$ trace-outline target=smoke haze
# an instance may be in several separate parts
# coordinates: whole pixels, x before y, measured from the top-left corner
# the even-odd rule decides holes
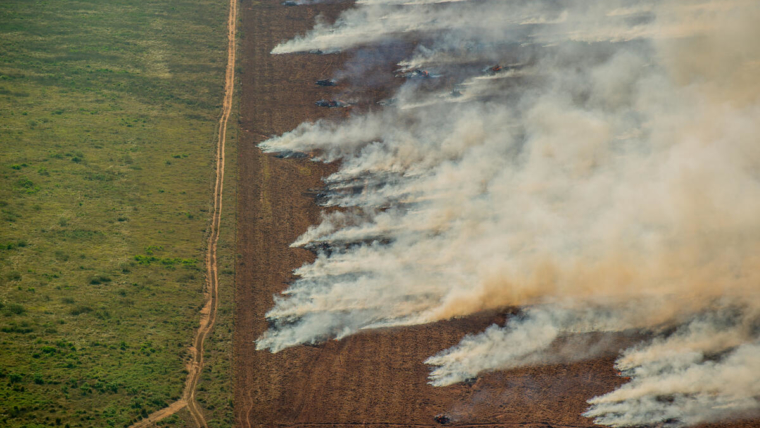
[[[652,338],[620,354],[617,365],[632,381],[605,395],[591,399],[585,415],[606,426],[630,426],[659,423],[678,426],[757,415],[760,410],[760,84],[760,3],[755,1],[489,0],[436,1],[363,0],[332,24],[319,21],[311,32],[276,46],[274,54],[320,50],[326,52],[421,40],[397,69],[407,80],[384,105],[342,121],[308,123],[260,145],[266,152],[315,152],[314,161],[341,161],[340,171],[326,179],[324,206],[336,206],[293,244],[317,251],[316,261],[295,271],[299,278],[276,301],[267,316],[272,326],[257,342],[258,348],[276,352],[291,346],[344,337],[363,329],[427,323],[491,309],[523,305],[522,313],[428,359],[431,384],[445,386],[489,371],[578,360],[609,350],[604,333],[641,332]],[[603,332],[600,341],[556,345],[559,338]],[[413,75],[424,68],[429,76]]]

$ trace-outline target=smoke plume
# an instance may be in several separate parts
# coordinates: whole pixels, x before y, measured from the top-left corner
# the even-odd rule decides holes
[[[293,244],[317,251],[317,260],[296,270],[298,276],[267,315],[272,327],[257,342],[258,348],[275,352],[291,346],[344,337],[363,329],[427,323],[491,309],[522,305],[525,309],[504,326],[494,326],[427,360],[433,385],[447,385],[490,371],[588,358],[608,349],[603,342],[557,344],[560,339],[583,333],[643,332],[652,339],[622,352],[617,364],[632,380],[611,393],[591,399],[586,416],[611,427],[659,423],[672,427],[756,415],[760,409],[760,50],[760,3],[750,0],[563,0],[479,0],[439,1],[363,0],[331,24],[319,21],[311,32],[276,46],[274,54],[319,50],[329,52],[397,43],[418,43],[409,57],[398,63],[398,74],[405,82],[382,108],[354,115],[341,122],[312,122],[260,144],[266,152],[315,152],[314,161],[341,161],[340,170],[325,180],[325,206],[336,206]]]

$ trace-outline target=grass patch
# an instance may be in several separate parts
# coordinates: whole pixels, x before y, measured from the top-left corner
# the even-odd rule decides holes
[[[226,50],[227,0],[116,0],[112,1],[74,0],[65,2],[9,0],[0,4],[0,257],[0,426],[124,427],[180,397],[185,378],[184,364],[199,317],[204,277],[202,264],[213,182],[216,120],[221,108]],[[229,385],[229,367],[220,365],[214,376]],[[181,419],[171,418],[162,425],[179,427]],[[216,395],[206,401],[222,402]]]
[[[227,132],[225,164],[224,207],[220,228],[220,234],[217,247],[219,294],[219,304],[216,323],[211,335],[206,340],[204,359],[205,367],[200,379],[196,393],[197,400],[204,409],[211,428],[234,427],[233,379],[230,375],[233,371],[233,325],[236,254],[236,210],[237,184],[234,178],[237,177],[237,147],[239,135],[239,128],[233,124],[238,122],[237,105],[240,97],[236,97]],[[192,281],[192,275],[183,279]]]

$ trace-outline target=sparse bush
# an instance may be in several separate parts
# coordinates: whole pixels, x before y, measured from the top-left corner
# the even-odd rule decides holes
[[[195,280],[197,276],[193,273],[187,273],[182,275],[178,278],[178,282],[183,283],[187,283]]]
[[[22,305],[13,303],[15,304],[9,304],[6,310],[11,314],[16,315],[21,315],[26,313],[26,310]]]
[[[76,316],[83,314],[86,314],[92,312],[93,310],[92,308],[86,305],[77,305],[76,307],[72,308],[69,312],[71,315]]]
[[[18,324],[12,322],[7,326],[3,326],[0,330],[5,333],[13,333],[26,334],[31,333],[35,330],[31,327],[29,327],[29,324],[25,322]],[[9,315],[7,311],[5,315]]]
[[[24,240],[20,240],[15,243],[1,244],[0,245],[0,250],[12,250],[18,248],[22,248],[27,246],[27,242]]]
[[[162,246],[150,245],[145,248],[145,253],[149,255],[153,255],[154,253],[154,251],[162,251],[163,249],[163,247]]]
[[[90,284],[94,285],[98,285],[104,283],[108,283],[112,281],[113,280],[109,277],[104,275],[97,275],[90,279]]]
[[[34,188],[34,184],[32,181],[25,177],[19,179],[16,183],[17,187],[25,189],[30,189]]]

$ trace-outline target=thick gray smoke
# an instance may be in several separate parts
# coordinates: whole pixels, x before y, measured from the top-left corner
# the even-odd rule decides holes
[[[326,205],[344,207],[327,215],[292,245],[316,249],[318,260],[295,271],[299,276],[266,316],[274,326],[257,341],[258,348],[273,350],[347,336],[362,329],[426,323],[506,306],[526,306],[522,315],[464,340],[457,346],[430,358],[432,384],[446,385],[489,371],[587,358],[607,349],[603,343],[557,342],[578,333],[646,332],[654,338],[622,353],[617,364],[633,380],[609,394],[592,399],[586,415],[610,427],[658,423],[674,426],[756,415],[760,408],[760,73],[760,5],[757,1],[489,0],[451,1],[364,0],[331,24],[319,22],[312,32],[275,47],[273,54],[318,50],[330,52],[372,45],[425,40],[397,67],[407,80],[381,110],[355,115],[342,122],[306,123],[261,145],[268,152],[316,152],[315,161],[341,161],[341,170],[326,179]]]

